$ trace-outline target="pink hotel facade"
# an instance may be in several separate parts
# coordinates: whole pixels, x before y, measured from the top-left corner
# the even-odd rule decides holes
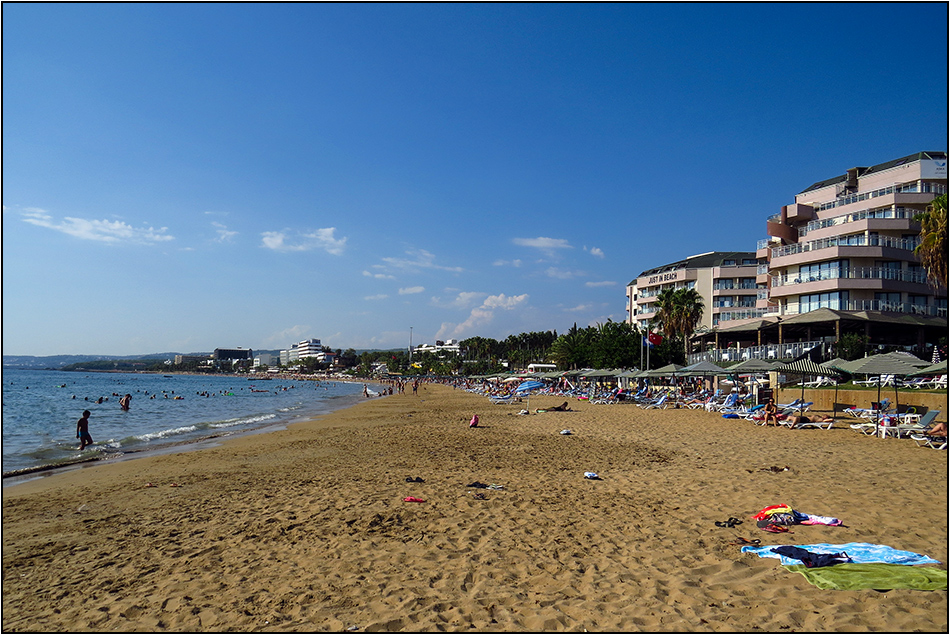
[[[755,253],[733,257],[709,258],[724,252],[712,252],[644,272],[627,287],[628,323],[644,325],[653,315],[651,302],[662,289],[692,285],[703,296],[706,308],[699,331],[734,329],[744,324],[801,315],[822,308],[842,312],[876,312],[904,314],[947,320],[947,285],[933,289],[913,249],[919,244],[920,224],[912,219],[939,194],[947,194],[947,154],[943,152],[922,152],[870,167],[858,167],[809,186],[766,222],[767,239],[759,241]],[[722,297],[732,296],[725,304]]]

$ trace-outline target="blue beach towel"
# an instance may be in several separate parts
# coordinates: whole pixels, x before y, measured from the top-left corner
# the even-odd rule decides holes
[[[851,558],[854,563],[881,563],[906,565],[939,564],[939,561],[928,556],[907,551],[897,550],[889,546],[866,543],[857,543],[835,544],[820,543],[808,545],[794,545],[811,552],[827,554],[845,552]],[[773,545],[769,546],[745,546],[741,547],[742,552],[753,553],[761,557],[776,558],[781,560],[782,565],[800,565],[801,561],[772,552],[771,550],[782,545]]]

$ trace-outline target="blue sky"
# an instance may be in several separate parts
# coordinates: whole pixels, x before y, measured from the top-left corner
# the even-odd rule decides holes
[[[311,336],[335,348],[395,348],[439,339],[493,337],[625,319],[625,285],[643,270],[711,250],[754,250],[769,217],[815,181],[922,150],[947,150],[947,4],[368,4],[106,4],[5,4],[3,8],[3,353],[21,355],[207,352],[217,347],[283,348]]]

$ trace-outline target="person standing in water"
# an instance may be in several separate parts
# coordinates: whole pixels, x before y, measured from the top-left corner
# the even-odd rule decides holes
[[[83,413],[82,418],[77,421],[77,436],[80,440],[79,450],[81,451],[86,447],[93,444],[94,442],[88,431],[88,418],[92,413],[86,409]]]
[[[120,406],[123,411],[128,411],[130,408],[131,394],[125,394],[119,401]]]

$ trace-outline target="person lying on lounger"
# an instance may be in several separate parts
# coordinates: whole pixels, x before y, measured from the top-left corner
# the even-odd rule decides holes
[[[834,419],[831,417],[825,417],[821,418],[815,417],[813,418],[803,415],[799,416],[790,416],[787,420],[793,425],[791,426],[796,426],[802,423],[814,422],[825,423],[833,423]]]
[[[928,430],[924,433],[929,436],[934,436],[947,437],[947,424],[944,422],[939,422],[935,424]]]

